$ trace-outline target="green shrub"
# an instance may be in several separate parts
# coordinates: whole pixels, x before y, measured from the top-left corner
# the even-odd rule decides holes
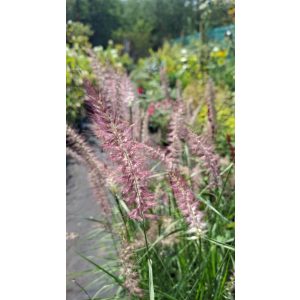
[[[83,105],[84,95],[84,91],[83,84],[85,79],[92,81],[94,80],[94,75],[90,63],[88,52],[92,50],[89,39],[93,32],[90,27],[79,22],[75,22],[69,21],[67,25],[66,65],[66,115],[67,123],[74,124],[78,124],[85,117],[85,113]],[[133,65],[132,60],[125,52],[124,54],[122,45],[114,45],[112,41],[110,41],[108,47],[105,49],[101,46],[93,48],[97,57],[102,64],[107,65],[125,73],[126,69],[131,70]]]

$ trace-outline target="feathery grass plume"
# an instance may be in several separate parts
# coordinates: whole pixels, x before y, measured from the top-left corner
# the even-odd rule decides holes
[[[112,115],[118,115],[118,117],[123,119],[129,121],[130,118],[129,107],[128,107],[132,100],[132,95],[128,94],[125,89],[124,85],[127,85],[127,81],[123,75],[117,73],[116,71],[109,67],[106,67],[103,78],[102,84],[100,88],[98,89],[101,94],[106,101],[106,105],[110,107]],[[88,92],[87,83],[85,83],[86,87],[86,91]],[[88,94],[88,99],[90,96]]]
[[[148,145],[139,142],[138,147],[145,150],[146,155],[150,157],[163,163],[166,168],[173,194],[177,204],[189,227],[188,233],[193,234],[193,236],[189,239],[197,239],[205,234],[206,224],[203,220],[203,213],[199,209],[199,201],[195,197],[193,192],[188,185],[186,181],[180,174],[179,167],[170,160],[163,151],[154,148]],[[171,241],[166,241],[166,245],[167,244],[171,243]]]
[[[206,225],[203,219],[203,213],[199,209],[199,201],[195,199],[195,197],[193,193],[182,176],[180,174],[178,170],[175,170],[169,173],[170,181],[174,196],[176,200],[178,206],[183,216],[184,216],[189,227],[188,233],[194,234],[195,238],[201,237],[205,232]]]
[[[176,201],[178,206],[186,220],[189,226],[189,233],[194,233],[196,237],[202,236],[205,232],[206,225],[203,219],[203,213],[199,209],[199,201],[195,197],[193,192],[188,185],[186,181],[180,174],[179,169],[177,165],[173,163],[173,160],[167,157],[164,152],[145,144],[139,143],[138,146],[140,149],[144,149],[146,154],[152,158],[161,161],[165,165],[168,175],[171,187]]]
[[[136,86],[132,83],[129,76],[125,75],[126,77],[123,85],[124,89],[125,99],[128,99],[124,102],[128,103],[128,104],[130,115],[129,121],[130,125],[135,124],[132,128],[132,132],[134,140],[140,141],[142,140],[143,120],[144,115],[144,111],[140,106],[140,99],[138,98]]]
[[[208,81],[206,86],[205,95],[205,99],[207,104],[208,110],[208,133],[212,143],[214,143],[215,139],[216,131],[217,130],[216,121],[215,101],[215,95],[214,84],[211,78],[208,78]]]
[[[134,101],[135,101],[135,97],[134,88],[132,83],[130,79],[127,74],[122,74],[124,75],[120,76],[120,97],[121,95],[120,101],[124,102],[127,106],[127,107],[131,107]]]
[[[98,170],[100,174],[104,177],[108,176],[108,172],[107,165],[100,161],[96,156],[93,151],[83,138],[78,134],[76,133],[74,129],[67,125],[66,132],[66,139],[68,151],[71,156],[71,150],[79,155],[76,157],[72,156],[75,158],[81,157],[82,161],[85,161],[89,166]]]
[[[198,162],[193,168],[191,172],[191,179],[193,191],[196,193],[198,193],[200,187],[202,182],[202,177],[200,165]]]
[[[66,150],[66,154],[71,157],[78,162],[82,164],[85,164],[86,162],[79,154],[67,146]]]
[[[109,68],[107,68],[104,77],[103,85],[99,91],[101,94],[103,101],[106,101],[106,105],[110,110],[110,112],[114,118],[117,114],[119,118],[128,119],[128,114],[125,113],[125,115],[120,115],[120,111],[123,109],[120,106],[120,97],[121,99],[120,90],[120,83],[119,76],[113,69]],[[88,100],[91,96],[91,88],[88,88],[88,85],[86,81],[86,90],[88,94]],[[95,96],[94,94],[93,97]]]
[[[220,182],[219,162],[218,157],[214,152],[213,146],[209,143],[208,139],[203,136],[199,136],[192,132],[190,129],[186,128],[185,133],[185,139],[191,151],[191,153],[199,157],[203,161],[204,167],[208,170],[209,174],[209,180],[210,186],[217,187],[219,186]]]
[[[143,132],[142,134],[143,128],[143,123],[144,115],[143,110],[139,107],[139,103],[136,101],[135,100],[130,108],[130,122],[131,126],[134,122],[134,126],[132,126],[132,130],[133,138],[138,141],[142,141]]]
[[[104,76],[104,69],[101,65],[98,59],[96,54],[92,49],[88,49],[88,54],[91,62],[91,66],[93,71],[94,76],[95,74],[97,84],[99,89],[100,89],[103,84]]]
[[[132,123],[132,113],[130,107],[131,106],[134,99],[134,94],[130,92],[129,87],[128,80],[125,75],[117,74],[119,73],[114,72],[113,79],[115,82],[116,89],[115,93],[116,97],[111,99],[114,103],[115,111],[119,118],[120,118],[126,121],[131,125]],[[132,127],[131,130],[132,132]]]
[[[177,102],[173,112],[169,127],[169,131],[168,138],[169,145],[167,147],[167,157],[172,160],[174,164],[179,164],[181,154],[182,150],[182,144],[181,139],[183,126],[184,108],[183,102],[179,101],[181,102]]]
[[[149,191],[148,186],[150,173],[143,153],[137,150],[137,142],[132,138],[131,129],[127,121],[123,120],[114,112],[109,104],[110,99],[108,99],[106,94],[101,93],[97,93],[92,85],[86,83],[87,93],[89,97],[86,102],[88,110],[94,123],[94,133],[99,138],[102,143],[103,149],[108,153],[111,160],[118,168],[118,175],[117,182],[122,186],[122,195],[125,201],[131,210],[129,217],[136,220],[141,221],[145,218],[151,218],[156,217],[147,212],[147,211],[155,206],[154,195]]]
[[[142,289],[139,286],[139,275],[137,271],[137,268],[134,263],[134,259],[133,259],[135,247],[127,242],[123,241],[121,245],[119,256],[122,266],[121,271],[121,275],[125,277],[124,285],[130,294],[139,298],[143,298],[144,294]]]
[[[173,170],[174,167],[173,162],[166,154],[166,152],[157,147],[155,147],[155,148],[145,143],[136,143],[136,147],[141,151],[144,151],[144,153],[146,156],[158,161],[162,163],[165,167],[167,171]]]
[[[136,98],[135,97],[134,88],[127,74],[120,74],[109,67],[105,72],[105,74],[100,91],[110,102],[111,100],[111,105],[113,108],[113,113],[117,115],[131,124],[133,123],[133,115],[132,108],[134,104]]]
[[[137,99],[134,91],[135,89],[130,79],[127,74],[122,74],[119,80],[120,82],[119,87],[120,91],[118,95],[120,96],[118,103],[119,110],[118,114],[124,117],[125,120],[129,122],[130,125],[135,125],[131,127],[131,133],[134,139],[140,139],[141,135],[142,125],[141,112],[139,108],[139,103],[136,101]]]
[[[108,175],[107,168],[101,161],[97,159],[93,152],[81,136],[80,136],[71,128],[67,125],[67,154],[85,165],[88,169],[89,182],[90,182],[94,195],[99,204],[103,212],[105,217],[108,218],[111,214],[111,207],[107,197],[106,183],[105,179]]]

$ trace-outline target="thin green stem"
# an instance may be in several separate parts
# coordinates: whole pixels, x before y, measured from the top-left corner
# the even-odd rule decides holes
[[[130,241],[131,236],[130,235],[129,231],[127,227],[127,222],[122,210],[120,203],[120,201],[117,195],[115,195],[115,199],[117,204],[118,209],[121,215],[124,225],[128,241]]]

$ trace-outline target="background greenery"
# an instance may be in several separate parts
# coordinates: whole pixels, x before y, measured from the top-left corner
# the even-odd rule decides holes
[[[205,85],[208,76],[213,79],[215,87],[215,99],[217,124],[220,134],[217,135],[217,146],[220,153],[225,153],[228,146],[228,135],[230,140],[234,142],[234,42],[232,37],[228,36],[220,41],[209,40],[205,42],[196,38],[186,45],[180,42],[166,41],[157,51],[150,49],[147,56],[139,58],[136,62],[124,49],[124,45],[115,43],[111,39],[106,47],[100,45],[93,48],[98,60],[104,65],[108,65],[121,72],[128,72],[136,87],[136,94],[144,111],[152,104],[156,105],[166,97],[161,80],[160,69],[164,67],[168,84],[169,95],[172,99],[176,99],[176,89],[179,84],[182,91],[183,100],[190,103],[191,110],[197,110],[201,105],[193,128],[200,133],[207,122],[207,105],[205,101]],[[85,79],[94,80],[88,53],[92,48],[89,38],[93,32],[88,25],[77,22],[69,21],[67,25],[67,75],[67,123],[79,126],[85,118],[85,112],[83,106],[84,94],[83,83]],[[161,132],[161,144],[165,143],[165,135],[168,125],[170,113],[158,108],[150,118],[150,127]]]
[[[157,49],[162,45],[165,40],[176,38],[183,35],[188,35],[200,31],[233,23],[234,17],[234,2],[230,0],[229,1],[191,0],[90,0],[67,0],[67,20],[78,21],[89,25],[93,31],[91,38],[91,42],[94,46],[98,45],[107,46],[110,39],[114,39],[118,43],[124,43],[125,41],[131,56],[136,59],[147,54],[149,48]]]

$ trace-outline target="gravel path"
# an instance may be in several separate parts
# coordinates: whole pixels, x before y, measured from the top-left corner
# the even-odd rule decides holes
[[[66,173],[67,177],[66,214],[67,239],[66,244],[67,251],[66,255],[67,265],[67,300],[79,300],[88,299],[87,295],[78,285],[83,286],[91,297],[104,285],[104,281],[98,281],[93,285],[87,285],[97,278],[97,275],[91,273],[83,274],[78,274],[84,271],[92,269],[92,265],[87,262],[76,253],[81,253],[85,255],[96,259],[97,263],[101,263],[101,255],[103,258],[103,246],[111,247],[107,241],[105,245],[101,245],[100,236],[91,239],[91,234],[96,234],[97,228],[99,229],[98,223],[92,222],[85,219],[92,217],[96,219],[100,219],[100,214],[99,207],[94,199],[88,182],[87,171],[85,167],[79,164],[74,160],[68,157]],[[98,297],[110,296],[108,294],[100,293]],[[77,280],[74,283],[73,279]]]

